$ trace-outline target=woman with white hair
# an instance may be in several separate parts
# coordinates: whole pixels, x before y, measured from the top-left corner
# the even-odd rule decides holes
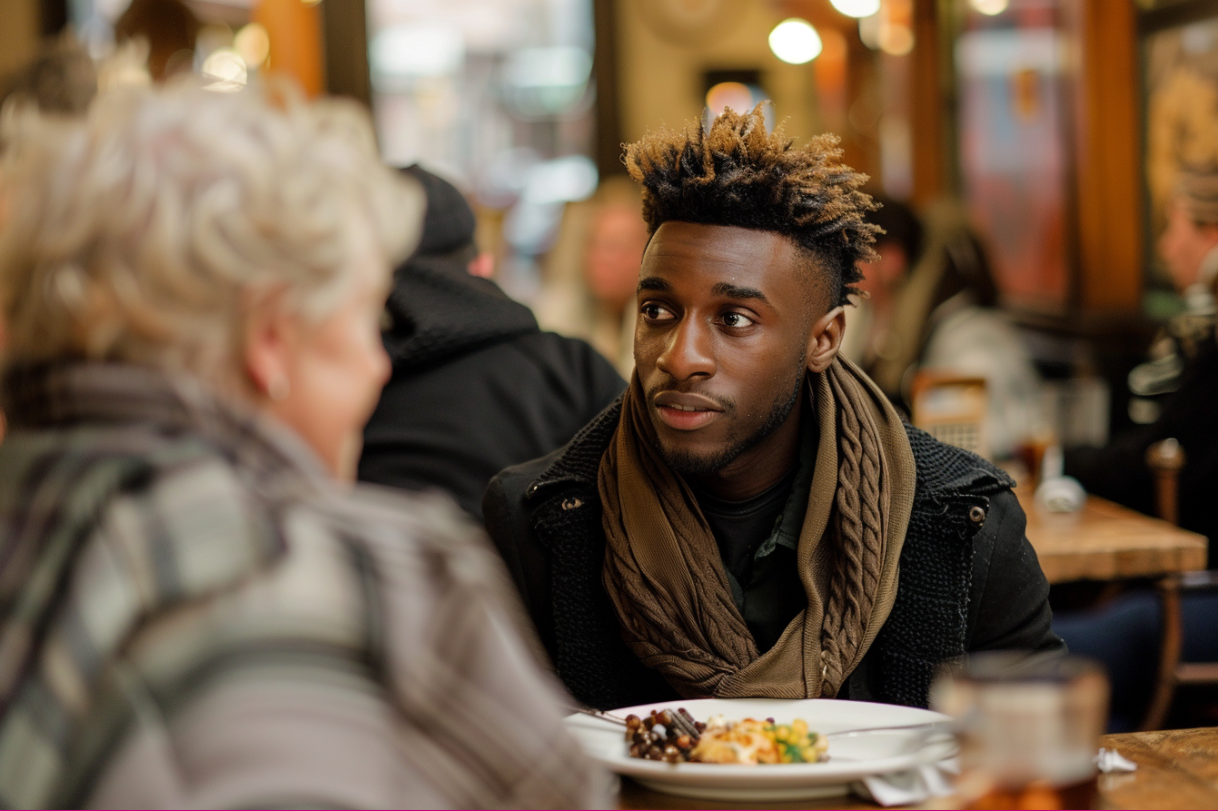
[[[28,110],[5,110],[0,190],[9,214],[0,228],[0,302],[7,332],[1,395],[11,431],[0,448],[0,803],[8,807],[328,805],[411,807],[566,806],[601,803],[603,782],[562,729],[555,691],[514,628],[516,605],[492,551],[448,503],[349,484],[359,436],[389,370],[377,327],[393,262],[413,244],[421,207],[418,191],[379,164],[365,115],[336,101],[307,105],[250,91],[224,95],[181,85],[100,98],[83,121],[50,120]]]

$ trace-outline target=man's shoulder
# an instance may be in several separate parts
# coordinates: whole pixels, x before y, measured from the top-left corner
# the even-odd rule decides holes
[[[484,511],[486,502],[492,499],[510,507],[523,508],[526,494],[532,484],[560,459],[568,447],[564,446],[544,456],[505,468],[493,477],[484,498]]]
[[[528,544],[532,534],[533,515],[551,502],[564,499],[577,490],[578,498],[585,501],[597,499],[597,477],[601,458],[613,436],[621,411],[621,401],[619,397],[579,431],[566,445],[545,456],[504,469],[492,479],[484,495],[482,505],[486,529],[502,554],[506,555],[509,547]]]
[[[1013,488],[1014,482],[1006,472],[976,454],[938,440],[926,432],[906,423],[905,427],[916,466],[916,500],[940,501],[946,498],[975,495],[989,496]]]
[[[622,402],[620,395],[575,434],[567,444],[545,456],[502,470],[492,481],[492,486],[530,500],[543,498],[558,489],[560,485],[595,486],[601,459],[611,440],[620,418]]]

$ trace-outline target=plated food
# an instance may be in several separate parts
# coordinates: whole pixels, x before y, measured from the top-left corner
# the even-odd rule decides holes
[[[697,721],[682,708],[654,710],[644,717],[633,714],[626,717],[626,735],[630,757],[672,763],[692,762],[742,765],[816,763],[828,761],[828,742],[825,736],[810,730],[806,722],[800,719],[784,724],[777,723],[774,718],[729,720],[723,714],[712,716],[705,722]]]
[[[628,777],[648,789],[704,800],[716,807],[725,802],[741,803],[753,807],[762,802],[784,802],[844,796],[852,783],[874,776],[906,771],[953,756],[958,751],[954,740],[947,735],[925,742],[924,726],[931,723],[949,723],[951,718],[927,710],[903,706],[821,698],[796,700],[768,699],[683,699],[615,708],[606,714],[614,718],[594,718],[585,713],[575,713],[566,719],[567,726],[591,757],[615,772]],[[634,714],[642,720],[665,710],[675,714],[684,707],[687,715],[704,723],[700,739],[717,715],[727,719],[775,719],[776,724],[794,727],[796,719],[803,719],[831,744],[829,761],[750,765],[738,763],[667,762],[629,755],[629,743],[623,739],[625,717]],[[867,728],[887,728],[867,735],[844,735],[840,732]]]

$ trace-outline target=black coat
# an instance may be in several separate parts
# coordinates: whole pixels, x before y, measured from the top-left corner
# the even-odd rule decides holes
[[[393,364],[392,375],[364,432],[364,448],[357,472],[361,480],[410,489],[438,488],[449,492],[465,510],[481,520],[481,498],[491,478],[502,469],[545,454],[561,446],[621,392],[626,385],[611,365],[585,342],[540,331],[530,310],[507,297],[490,281],[469,276],[460,262],[438,258],[416,259],[398,269],[386,309],[393,322],[383,337]]]
[[[890,616],[864,660],[843,687],[840,697],[925,706],[931,681],[939,666],[973,651],[988,649],[1061,650],[1065,647],[1051,631],[1048,586],[1034,552],[1024,536],[1025,518],[1004,473],[976,456],[938,442],[925,433],[907,426],[918,472],[914,506],[901,557],[897,598]],[[521,592],[559,677],[578,700],[605,709],[678,697],[657,672],[646,669],[620,639],[618,623],[601,582],[604,543],[596,472],[620,417],[620,400],[595,419],[566,447],[545,457],[505,471],[492,481],[483,503],[487,526]]]
[[[1104,448],[1081,448],[1065,453],[1065,472],[1077,478],[1088,491],[1147,514],[1156,515],[1155,490],[1151,471],[1145,460],[1146,451],[1151,444],[1166,438],[1177,438],[1186,456],[1186,463],[1179,476],[1179,522],[1182,527],[1205,535],[1212,540],[1218,536],[1218,511],[1214,507],[1215,495],[1218,491],[1218,422],[1214,417],[1218,402],[1218,345],[1212,337],[1199,345],[1196,356],[1187,362],[1178,390],[1165,403],[1157,421],[1119,436]],[[1218,555],[1211,544],[1210,567],[1218,566]]]

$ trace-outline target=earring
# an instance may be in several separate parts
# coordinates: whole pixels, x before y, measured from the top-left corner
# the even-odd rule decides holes
[[[280,374],[276,376],[268,382],[266,389],[267,396],[274,401],[282,401],[290,394],[290,383],[288,379],[285,375]]]

